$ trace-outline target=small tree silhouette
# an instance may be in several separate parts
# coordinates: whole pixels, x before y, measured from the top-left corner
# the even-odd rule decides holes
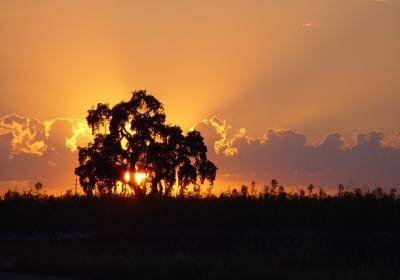
[[[343,196],[344,192],[344,188],[345,189],[343,185],[341,184],[339,184],[338,187],[338,196],[341,196],[339,197]]]
[[[318,197],[321,199],[323,199],[327,197],[327,195],[325,191],[321,186],[318,190]]]
[[[43,188],[43,184],[41,182],[37,182],[34,184],[34,188],[36,192],[40,192]]]
[[[308,191],[310,196],[312,195],[314,189],[314,185],[312,184],[310,184],[307,188]]]
[[[376,187],[372,192],[373,197],[377,199],[382,199],[384,194],[382,187]]]
[[[263,186],[263,196],[265,197],[269,195],[270,190],[270,186],[266,184]]]
[[[254,197],[256,194],[256,182],[253,180],[250,185],[250,195]]]
[[[390,199],[395,199],[397,194],[397,189],[394,187],[389,190],[389,195]]]
[[[285,189],[283,185],[280,185],[278,189],[278,192],[279,198],[283,199],[281,198],[286,198],[286,194],[287,195],[285,191]]]
[[[242,185],[240,190],[242,198],[243,197],[247,197],[248,195],[248,187],[246,185]]]
[[[236,188],[235,187],[232,191],[232,195],[231,193],[232,197],[237,197],[238,196],[238,192]]]
[[[363,193],[361,189],[362,188],[355,188],[354,192],[354,196],[359,199],[363,197]]]
[[[272,195],[275,195],[277,191],[277,189],[279,185],[279,184],[278,180],[274,179],[272,179],[271,182],[271,187],[270,191]]]

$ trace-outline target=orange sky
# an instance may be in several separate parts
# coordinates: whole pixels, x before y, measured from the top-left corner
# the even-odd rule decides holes
[[[0,69],[1,113],[18,113],[42,119],[61,117],[83,118],[87,108],[99,101],[117,102],[128,97],[131,89],[148,88],[165,103],[170,121],[188,128],[200,119],[217,114],[236,125],[246,127],[251,133],[258,134],[274,124],[301,131],[313,137],[321,137],[332,131],[350,132],[369,130],[391,131],[399,128],[397,122],[399,115],[396,107],[400,100],[398,77],[400,73],[400,8],[398,1],[364,1],[360,0],[332,1],[313,0],[285,1],[39,1],[2,0],[0,4]]]
[[[201,120],[215,115],[229,122],[235,128],[244,128],[250,137],[261,137],[270,127],[277,126],[304,133],[308,143],[321,142],[328,133],[338,131],[348,139],[355,133],[374,131],[389,133],[399,131],[400,77],[400,4],[397,0],[328,0],[178,1],[107,1],[1,0],[0,8],[0,116],[15,113],[44,121],[56,118],[84,118],[88,108],[98,102],[115,103],[129,98],[131,90],[146,88],[164,103],[169,121],[188,129]]]

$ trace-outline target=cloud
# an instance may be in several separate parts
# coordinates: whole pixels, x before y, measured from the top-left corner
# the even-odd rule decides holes
[[[39,120],[16,114],[11,114],[0,118],[0,135],[11,134],[10,144],[12,148],[8,156],[10,160],[16,155],[21,153],[30,154],[41,156],[49,149],[49,139],[51,132],[58,123],[64,123],[69,126],[66,130],[70,130],[69,135],[63,140],[65,143],[65,147],[70,149],[71,151],[75,151],[79,145],[85,145],[91,141],[91,131],[84,120],[80,119],[57,118],[40,122]]]
[[[12,136],[10,142],[12,149],[8,157],[11,158],[20,153],[24,153],[33,154],[41,156],[46,151],[47,147],[44,141],[45,129],[44,125],[35,119],[31,119],[27,117],[20,116],[16,114],[11,114],[0,118],[0,135],[11,134]]]
[[[74,176],[73,172],[78,163],[76,150],[79,145],[83,146],[92,140],[91,132],[84,120],[63,118],[57,118],[41,122],[35,119],[15,114],[11,114],[0,118],[0,180],[1,186],[8,182],[29,182],[44,181],[45,185],[48,185],[48,180],[52,180],[59,188],[64,190],[67,188],[61,184],[62,180],[73,180]]]
[[[329,186],[335,186],[340,183],[350,183],[373,186],[380,184],[386,186],[400,185],[400,174],[399,170],[400,162],[400,133],[395,133],[386,137],[382,133],[372,132],[357,134],[354,145],[346,141],[340,133],[332,133],[326,136],[322,142],[313,145],[307,144],[306,138],[303,134],[290,130],[278,128],[268,129],[263,136],[256,138],[249,137],[245,134],[236,135],[235,130],[224,121],[214,117],[197,124],[195,128],[200,131],[205,138],[206,143],[218,143],[218,147],[222,148],[222,153],[216,148],[209,151],[209,157],[218,165],[220,174],[235,174],[240,182],[247,182],[254,179],[263,182],[268,181],[272,178],[278,178],[290,185],[305,185],[311,183]],[[235,150],[233,154],[224,151]]]
[[[241,128],[235,131],[233,131],[231,126],[227,124],[225,120],[222,120],[215,116],[211,117],[213,118],[208,119],[204,119],[196,124],[194,127],[199,130],[206,129],[209,127],[216,131],[213,133],[209,131],[207,133],[211,139],[212,136],[212,145],[207,146],[213,146],[217,155],[221,152],[226,156],[233,156],[238,152],[237,148],[233,147],[233,143],[239,138],[243,138],[247,140],[251,140],[246,137],[246,128]]]
[[[388,4],[394,2],[390,0],[363,0],[363,2],[368,2],[381,3]]]
[[[400,149],[400,132],[395,132],[388,135],[381,140],[382,145],[389,147],[398,148]]]
[[[301,27],[302,26],[304,28],[309,28],[318,27],[319,25],[318,23],[310,22],[305,22],[307,23],[302,23]]]
[[[72,135],[65,139],[65,145],[72,151],[77,150],[78,146],[82,146],[85,145],[92,140],[91,129],[87,125],[86,121],[81,119],[58,118],[56,118],[44,122],[46,129],[46,135],[49,135],[54,123],[59,122],[65,121],[71,124]]]

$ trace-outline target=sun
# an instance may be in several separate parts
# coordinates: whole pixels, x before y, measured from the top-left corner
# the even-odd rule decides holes
[[[137,184],[141,185],[148,176],[148,174],[143,172],[135,172],[134,174],[134,178]],[[129,171],[126,171],[124,175],[124,179],[127,183],[131,181],[131,175]]]
[[[135,177],[135,181],[140,185],[147,177],[147,174],[143,172],[135,172],[134,177]]]

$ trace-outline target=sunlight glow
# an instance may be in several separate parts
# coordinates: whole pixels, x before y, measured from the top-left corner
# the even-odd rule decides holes
[[[131,178],[130,179],[130,175],[129,171],[127,171],[124,176],[124,180],[127,182],[129,182]]]
[[[146,173],[142,172],[136,172],[134,176],[135,176],[135,180],[139,185],[146,179],[148,175]]]
[[[141,184],[145,181],[148,176],[148,174],[143,172],[135,172],[134,174],[134,178],[137,184]],[[131,180],[131,175],[129,171],[126,171],[125,175],[124,173],[124,179],[126,183],[129,183]]]

